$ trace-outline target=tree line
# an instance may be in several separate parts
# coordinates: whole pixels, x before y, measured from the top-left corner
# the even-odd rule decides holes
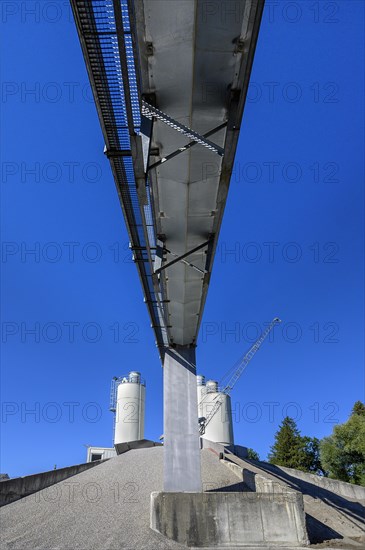
[[[268,456],[268,461],[272,464],[292,468],[343,481],[365,486],[365,404],[358,400],[354,405],[348,420],[342,424],[335,425],[332,434],[320,440],[315,437],[302,436],[293,418],[286,416],[275,435],[275,439]],[[259,455],[252,449],[248,449],[248,458],[259,461]]]

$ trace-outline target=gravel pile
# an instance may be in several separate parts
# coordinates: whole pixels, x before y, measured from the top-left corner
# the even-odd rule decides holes
[[[150,495],[151,491],[162,491],[163,481],[163,446],[134,450],[128,452],[41,491],[1,508],[0,512],[1,532],[1,550],[17,549],[71,550],[172,549],[179,549],[184,547],[171,541],[166,541],[163,537],[149,529]],[[233,472],[219,462],[218,457],[208,449],[202,451],[202,469],[203,489],[207,491],[226,490],[240,491],[244,488]]]

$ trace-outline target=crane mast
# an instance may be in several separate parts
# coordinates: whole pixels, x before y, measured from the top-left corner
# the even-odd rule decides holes
[[[282,321],[276,316],[271,322],[266,329],[265,329],[257,340],[239,362],[238,366],[231,377],[228,382],[221,391],[221,394],[225,394],[229,395],[248,364],[256,353],[275,325]],[[205,432],[206,427],[222,405],[222,397],[217,396],[215,404],[205,419],[199,419],[199,430],[202,436]]]

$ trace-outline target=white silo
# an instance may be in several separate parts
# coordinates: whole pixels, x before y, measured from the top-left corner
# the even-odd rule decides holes
[[[218,399],[222,404],[210,419],[206,425],[205,432],[202,437],[208,440],[226,445],[234,445],[232,415],[230,396],[218,390],[218,382],[209,379],[205,386],[201,386],[200,393],[200,398],[198,408],[198,416],[208,418],[210,413],[214,407]],[[199,385],[198,387],[198,400],[199,398]]]
[[[145,392],[145,382],[142,380],[139,372],[131,371],[128,376],[117,379],[116,408],[114,444],[124,443],[144,439]]]

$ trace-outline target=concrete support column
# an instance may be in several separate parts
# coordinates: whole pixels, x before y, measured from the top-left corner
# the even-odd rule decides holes
[[[173,348],[166,348],[163,366],[164,378],[164,492],[198,492],[202,490],[201,481],[201,467],[197,404],[196,363],[195,348],[183,346],[177,346]]]

